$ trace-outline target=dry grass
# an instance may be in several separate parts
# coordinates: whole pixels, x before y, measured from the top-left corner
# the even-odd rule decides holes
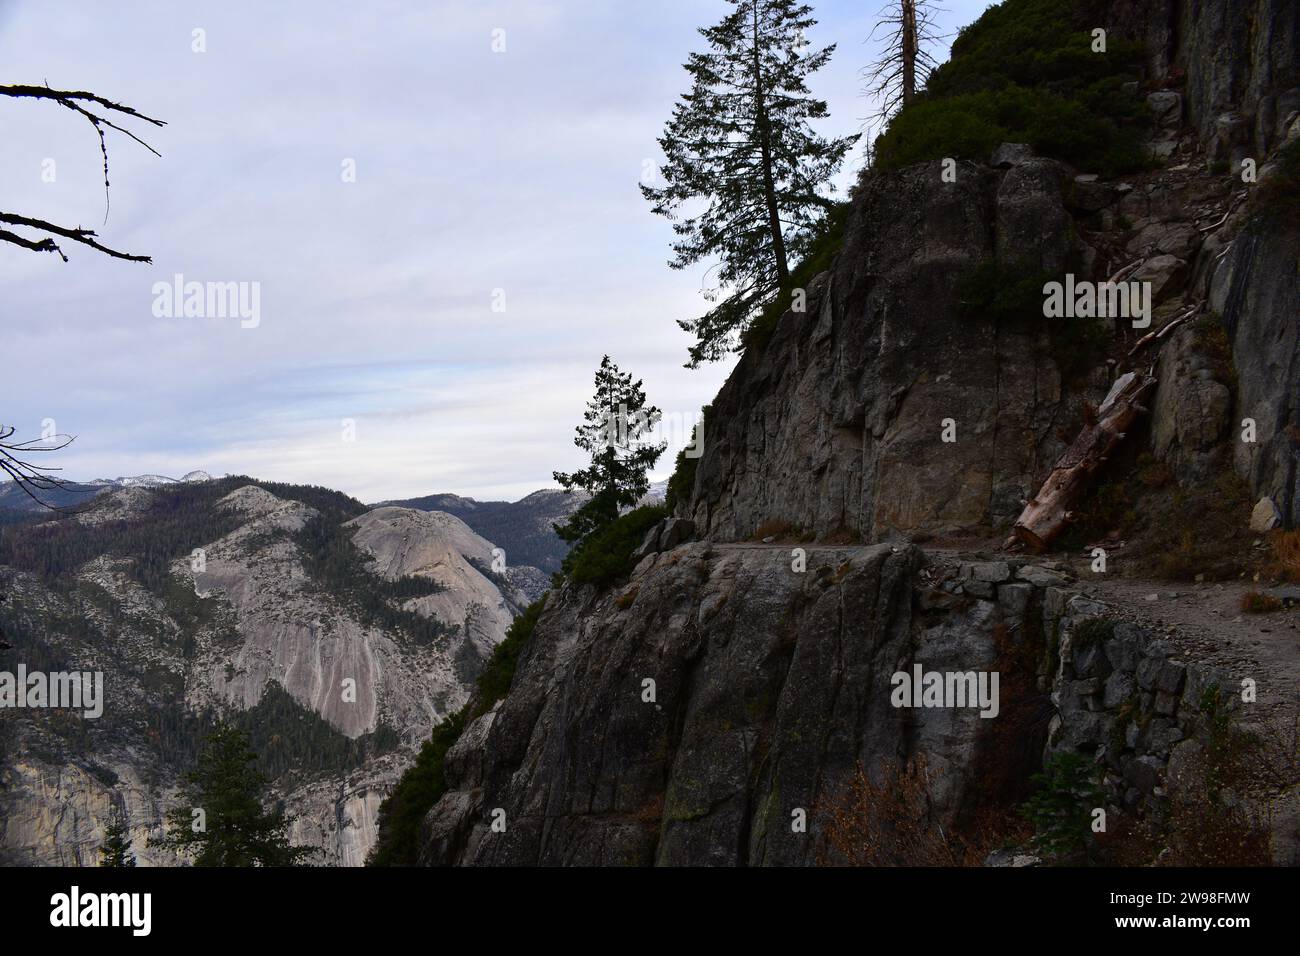
[[[1215,786],[1215,755],[1207,751],[1197,759],[1182,780],[1176,781],[1170,798],[1165,828],[1167,847],[1157,860],[1158,865],[1188,867],[1224,866],[1272,866],[1271,839],[1271,821],[1266,811],[1243,802],[1225,786]]]
[[[1282,609],[1282,601],[1275,597],[1255,591],[1251,591],[1242,595],[1239,606],[1242,611],[1248,614],[1261,614],[1275,612]]]
[[[827,840],[818,857],[819,865],[860,866],[980,866],[989,853],[1002,846],[1018,842],[1023,836],[1023,823],[1009,814],[987,814],[958,833],[956,827],[945,831],[934,810],[930,797],[932,777],[922,756],[903,763],[885,765],[878,785],[860,764],[831,799],[817,810]]]
[[[1241,773],[1253,791],[1266,794],[1280,794],[1300,784],[1300,704],[1297,704],[1289,715],[1271,720],[1262,731],[1249,734],[1241,755]]]
[[[1183,764],[1182,770],[1168,779],[1168,801],[1163,812],[1139,819],[1128,814],[1120,814],[1106,834],[1097,835],[1103,862],[1109,865],[1208,866],[1273,866],[1271,847],[1273,826],[1272,807],[1277,797],[1300,785],[1300,704],[1287,715],[1250,730],[1236,723],[1217,692],[1202,699],[1201,710],[1208,727],[1201,750]]]
[[[1286,583],[1300,583],[1300,530],[1272,532],[1269,537],[1270,559],[1265,571]]]
[[[1219,474],[1214,481],[1189,489],[1175,488],[1144,513],[1145,530],[1140,537],[1144,553],[1149,556],[1159,576],[1175,580],[1189,581],[1203,574],[1206,580],[1226,580],[1237,576],[1246,567],[1250,538],[1248,527],[1251,504],[1244,485],[1231,470]]]

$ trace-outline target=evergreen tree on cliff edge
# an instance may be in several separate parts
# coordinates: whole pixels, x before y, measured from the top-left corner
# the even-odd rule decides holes
[[[691,54],[685,66],[694,84],[675,106],[660,143],[667,161],[661,171],[667,185],[641,185],[655,212],[674,221],[673,268],[682,269],[708,258],[719,259],[717,281],[727,295],[702,317],[678,323],[698,339],[690,351],[690,367],[723,357],[760,309],[788,285],[791,262],[799,262],[833,202],[820,193],[839,168],[857,136],[828,140],[814,134],[808,122],[828,116],[826,103],[811,96],[804,80],[828,62],[835,45],[813,51],[804,36],[815,23],[809,6],[789,0],[731,0],[736,8],[715,26],[699,30],[709,44],[709,52]],[[684,203],[707,200],[704,212],[681,219],[676,215]],[[724,292],[713,291],[709,299],[716,302]]]
[[[595,394],[584,413],[584,423],[576,427],[575,445],[591,455],[591,465],[574,473],[554,472],[554,479],[567,490],[582,489],[592,496],[562,525],[554,525],[557,534],[567,542],[580,542],[606,528],[618,518],[622,509],[634,506],[649,490],[648,473],[665,450],[666,443],[650,444],[644,441],[660,420],[661,411],[653,406],[647,407],[641,380],[633,381],[631,374],[622,373],[606,354],[595,374]]]

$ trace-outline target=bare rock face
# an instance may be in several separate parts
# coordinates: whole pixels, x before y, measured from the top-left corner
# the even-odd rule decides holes
[[[914,585],[923,557],[915,547],[813,549],[805,573],[795,573],[787,549],[690,545],[653,555],[620,593],[561,592],[539,621],[507,699],[464,733],[445,763],[451,790],[427,816],[422,853],[427,864],[635,864],[808,864],[821,852],[817,812],[858,765],[875,770],[923,752],[935,783],[930,797],[943,820],[966,800],[982,765],[984,733],[993,723],[971,709],[904,709],[891,706],[891,676],[919,662],[934,670],[1003,669],[1003,715],[1015,667],[1000,658],[996,635],[1038,612],[1038,604],[972,600],[946,595],[954,607],[931,617],[916,608]],[[807,810],[811,833],[792,832],[791,814]],[[1032,585],[1007,581],[1004,587],[1034,591]]]
[[[530,603],[526,596],[510,588],[510,598],[505,595],[480,569],[492,568],[494,546],[471,530],[463,521],[448,514],[382,506],[348,523],[355,531],[352,541],[372,556],[376,573],[389,580],[413,575],[433,580],[443,588],[440,592],[408,601],[406,607],[423,615],[460,624],[478,656],[485,657],[499,641],[518,611]]]
[[[1259,155],[1276,145],[1285,109],[1294,109],[1300,93],[1300,8],[1289,0],[1108,0],[1102,21],[1112,33],[1141,43],[1147,51],[1148,69],[1154,77],[1166,77],[1180,70],[1186,77],[1183,100],[1188,120],[1218,158],[1233,159],[1252,151]],[[1240,116],[1243,130],[1224,141],[1217,133],[1221,119],[1232,112]],[[1155,110],[1158,120],[1170,120],[1174,105],[1168,91],[1162,91]]]
[[[1013,328],[984,316],[958,314],[956,280],[998,253],[1026,270],[1075,268],[1084,255],[1064,206],[1062,166],[1046,159],[1027,159],[1005,172],[960,163],[955,183],[944,183],[938,162],[865,179],[857,194],[843,250],[832,271],[811,284],[807,314],[786,313],[762,356],[747,356],[715,399],[693,499],[683,511],[702,535],[728,539],[746,538],[767,521],[785,522],[822,536],[845,532],[869,540],[892,539],[914,532],[940,533],[1010,523],[1064,446],[1054,429],[1066,416],[1060,372],[1048,355],[1045,327]],[[941,441],[946,420],[953,420],[956,441]]]
[[[120,813],[125,817],[138,866],[172,866],[179,862],[171,852],[148,846],[149,837],[162,835],[160,825],[169,791],[140,771],[148,760],[113,761],[119,772],[111,783],[73,763],[58,763],[31,754],[7,760],[0,772],[3,794],[0,804],[0,863],[7,865],[95,866],[99,860],[98,848],[105,839],[107,826]],[[31,739],[20,735],[20,743]]]
[[[1152,413],[1151,447],[1156,457],[1170,465],[1181,482],[1187,483],[1207,480],[1218,468],[1223,458],[1221,443],[1227,432],[1232,410],[1232,395],[1227,386],[1216,379],[1211,363],[1195,346],[1196,332],[1191,326],[1186,326],[1173,333],[1159,355],[1157,391]]]
[[[844,845],[874,852],[855,830],[846,835],[836,809],[847,782],[861,771],[878,787],[891,786],[890,766],[924,766],[923,792],[911,798],[945,834],[958,833],[965,821],[1013,816],[1045,754],[1087,754],[1100,768],[1106,804],[1149,814],[1204,783],[1179,760],[1213,737],[1215,719],[1205,700],[1238,683],[1237,671],[1196,661],[1148,624],[1137,623],[1108,595],[1085,594],[1073,574],[1011,557],[992,560],[885,545],[808,549],[806,571],[797,571],[784,547],[695,543],[648,555],[627,583],[602,594],[568,587],[555,594],[522,653],[510,695],[466,728],[443,762],[449,789],[422,821],[419,855],[424,866],[807,865],[843,862]],[[998,673],[996,714],[946,699],[940,706],[899,706],[897,673]],[[1295,829],[1284,820],[1273,827],[1276,863],[1295,865]],[[1269,681],[1270,706],[1293,697],[1292,683]],[[1270,814],[1285,810],[1292,798],[1276,794],[1262,798]],[[1239,718],[1241,706],[1228,692],[1221,705]]]
[[[205,569],[197,572],[184,563],[176,571],[193,576],[196,595],[220,598],[234,610],[241,639],[237,650],[221,639],[201,640],[186,698],[195,709],[212,703],[246,709],[257,705],[271,682],[278,684],[303,706],[315,712],[347,736],[355,738],[374,730],[382,718],[418,738],[421,729],[443,716],[442,708],[465,694],[448,649],[416,648],[357,620],[346,610],[323,600],[303,569],[297,549],[286,533],[300,529],[315,512],[297,501],[282,501],[261,489],[242,489],[222,501],[253,518],[231,534],[205,548]],[[344,694],[345,682],[352,682],[356,697]]]
[[[96,500],[94,507],[77,513],[74,520],[82,524],[92,526],[108,522],[127,519],[139,515],[148,505],[152,497],[147,487],[133,486],[119,489],[108,494],[102,495]]]
[[[1235,470],[1246,480],[1255,496],[1268,496],[1276,503],[1288,528],[1300,519],[1300,479],[1297,475],[1300,452],[1300,232],[1292,223],[1283,230],[1241,234],[1233,240],[1210,279],[1210,306],[1220,313],[1232,345],[1232,361],[1238,377],[1234,425],[1244,428],[1246,418],[1254,422],[1255,442],[1233,440]]]
[[[409,751],[401,751],[380,756],[342,778],[321,779],[298,786],[284,795],[287,812],[296,818],[289,834],[294,844],[321,847],[323,856],[314,862],[342,866],[363,866],[367,855],[378,837],[379,807],[410,760]]]

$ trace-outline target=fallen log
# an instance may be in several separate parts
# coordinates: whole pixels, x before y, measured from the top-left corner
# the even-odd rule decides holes
[[[1035,497],[1028,502],[1012,529],[1014,536],[1035,551],[1044,550],[1066,527],[1072,519],[1072,511],[1084,497],[1095,475],[1115,448],[1120,444],[1139,415],[1147,411],[1143,403],[1157,382],[1154,377],[1138,372],[1129,372],[1116,379],[1104,401],[1098,408],[1094,419],[1086,423],[1068,450],[1064,453]]]

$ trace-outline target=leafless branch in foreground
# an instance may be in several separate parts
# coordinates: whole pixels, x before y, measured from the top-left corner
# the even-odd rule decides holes
[[[16,85],[0,86],[0,95],[18,99],[36,99],[53,101],[85,118],[93,127],[98,137],[103,161],[103,177],[106,203],[105,222],[110,208],[109,173],[106,128],[122,133],[157,156],[162,155],[147,142],[109,117],[127,117],[161,127],[165,122],[143,114],[131,107],[120,104],[86,91],[55,90],[45,86]],[[32,251],[57,253],[64,262],[69,261],[55,237],[76,241],[112,257],[135,262],[151,262],[151,257],[120,252],[96,242],[96,232],[79,226],[74,228],[60,226],[38,219],[0,211],[0,223],[34,231],[39,234],[34,238],[0,228],[0,241]]]
[[[49,472],[62,470],[58,468],[41,468],[27,458],[32,455],[60,450],[70,444],[75,437],[61,434],[41,439],[22,441],[12,441],[17,429],[12,426],[0,425],[0,471],[9,476],[18,488],[39,505],[50,510],[58,510],[43,500],[36,492],[67,489],[68,484]]]

